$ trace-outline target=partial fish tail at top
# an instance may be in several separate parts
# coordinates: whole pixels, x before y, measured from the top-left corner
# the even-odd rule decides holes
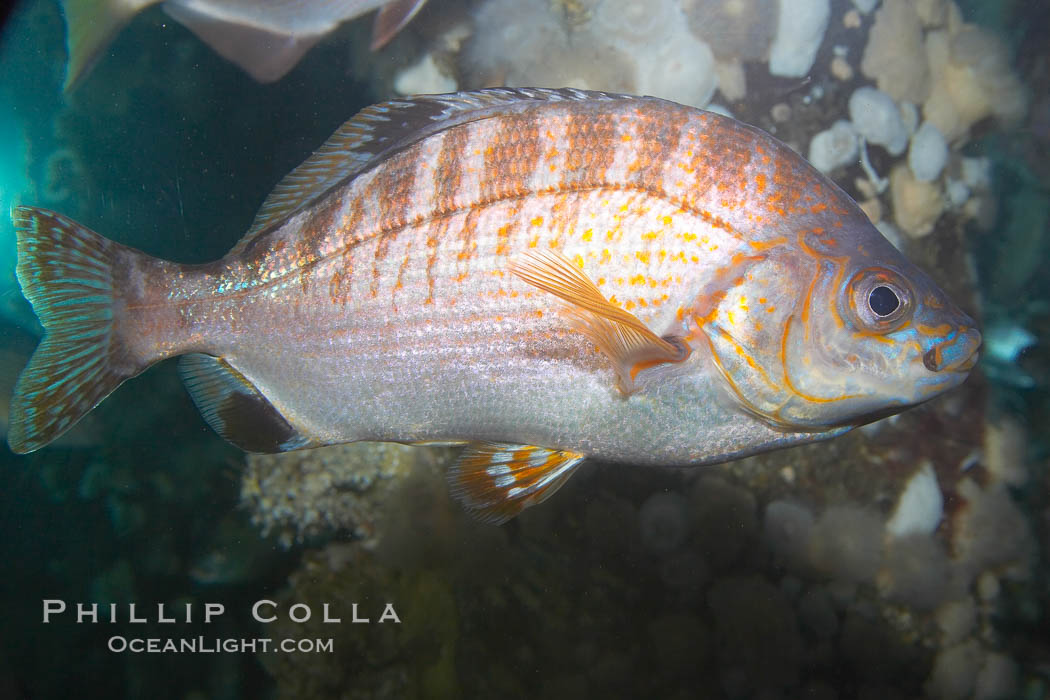
[[[8,441],[14,453],[27,453],[39,449],[65,432],[127,379],[138,374],[149,365],[136,361],[114,330],[116,323],[114,277],[115,265],[130,255],[145,255],[107,239],[68,218],[47,210],[30,207],[17,207],[12,217],[17,231],[17,278],[45,330],[44,337],[17,381],[11,405]]]

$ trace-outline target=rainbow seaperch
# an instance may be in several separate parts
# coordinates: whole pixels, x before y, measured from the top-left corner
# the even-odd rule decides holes
[[[550,495],[585,457],[642,464],[699,465],[823,438],[931,398],[962,382],[975,362],[981,338],[972,321],[877,232],[850,198],[788,148],[761,131],[722,116],[656,99],[573,90],[495,89],[390,102],[365,109],[277,186],[244,239],[215,264],[185,265],[162,261],[104,239],[61,215],[34,208],[17,209],[19,279],[47,332],[16,388],[9,441],[15,452],[33,451],[57,437],[121,383],[160,359],[182,354],[181,373],[204,418],[218,433],[248,451],[278,451],[360,440],[468,443],[449,477],[454,494],[481,517],[498,523]]]

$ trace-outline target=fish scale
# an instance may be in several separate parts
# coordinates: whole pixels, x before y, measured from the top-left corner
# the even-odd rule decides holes
[[[224,259],[202,266],[174,265],[109,242],[103,247],[59,245],[58,229],[83,241],[105,240],[55,213],[20,209],[20,280],[49,332],[44,342],[72,344],[64,311],[48,307],[46,286],[57,282],[35,273],[40,250],[54,258],[102,249],[92,269],[114,268],[112,329],[99,323],[96,335],[111,337],[139,371],[161,357],[183,354],[182,372],[194,400],[215,431],[248,450],[273,451],[361,440],[468,443],[463,457],[450,472],[452,491],[477,515],[498,523],[549,496],[584,458],[661,465],[705,464],[823,438],[930,398],[961,382],[975,361],[980,338],[970,319],[877,233],[852,200],[788,148],[758,130],[721,116],[659,100],[574,90],[498,89],[397,101],[368,108],[341,128],[321,150],[278,185],[247,235]],[[56,368],[33,358],[20,383],[26,410],[8,437],[15,450],[34,449],[77,418],[40,388]],[[90,396],[104,396],[130,372],[103,373]],[[867,299],[878,290],[879,310],[898,305],[880,316]]]

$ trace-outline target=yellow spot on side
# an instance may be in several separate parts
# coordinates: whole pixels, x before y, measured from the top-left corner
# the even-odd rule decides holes
[[[583,232],[582,237],[583,242],[591,242],[593,235],[593,228],[588,228]]]
[[[638,260],[644,264],[648,264],[650,261],[650,253],[647,251],[636,251],[635,256]]]
[[[543,216],[537,216],[530,221],[531,226],[541,226],[544,222]]]

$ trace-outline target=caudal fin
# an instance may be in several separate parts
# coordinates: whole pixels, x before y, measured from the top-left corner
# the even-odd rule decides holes
[[[30,207],[17,207],[12,217],[17,231],[17,275],[24,294],[32,305],[46,333],[17,382],[10,410],[8,441],[13,452],[26,453],[39,449],[68,430],[126,379],[138,372],[130,368],[113,333],[113,267],[115,254],[123,247],[54,212]]]

